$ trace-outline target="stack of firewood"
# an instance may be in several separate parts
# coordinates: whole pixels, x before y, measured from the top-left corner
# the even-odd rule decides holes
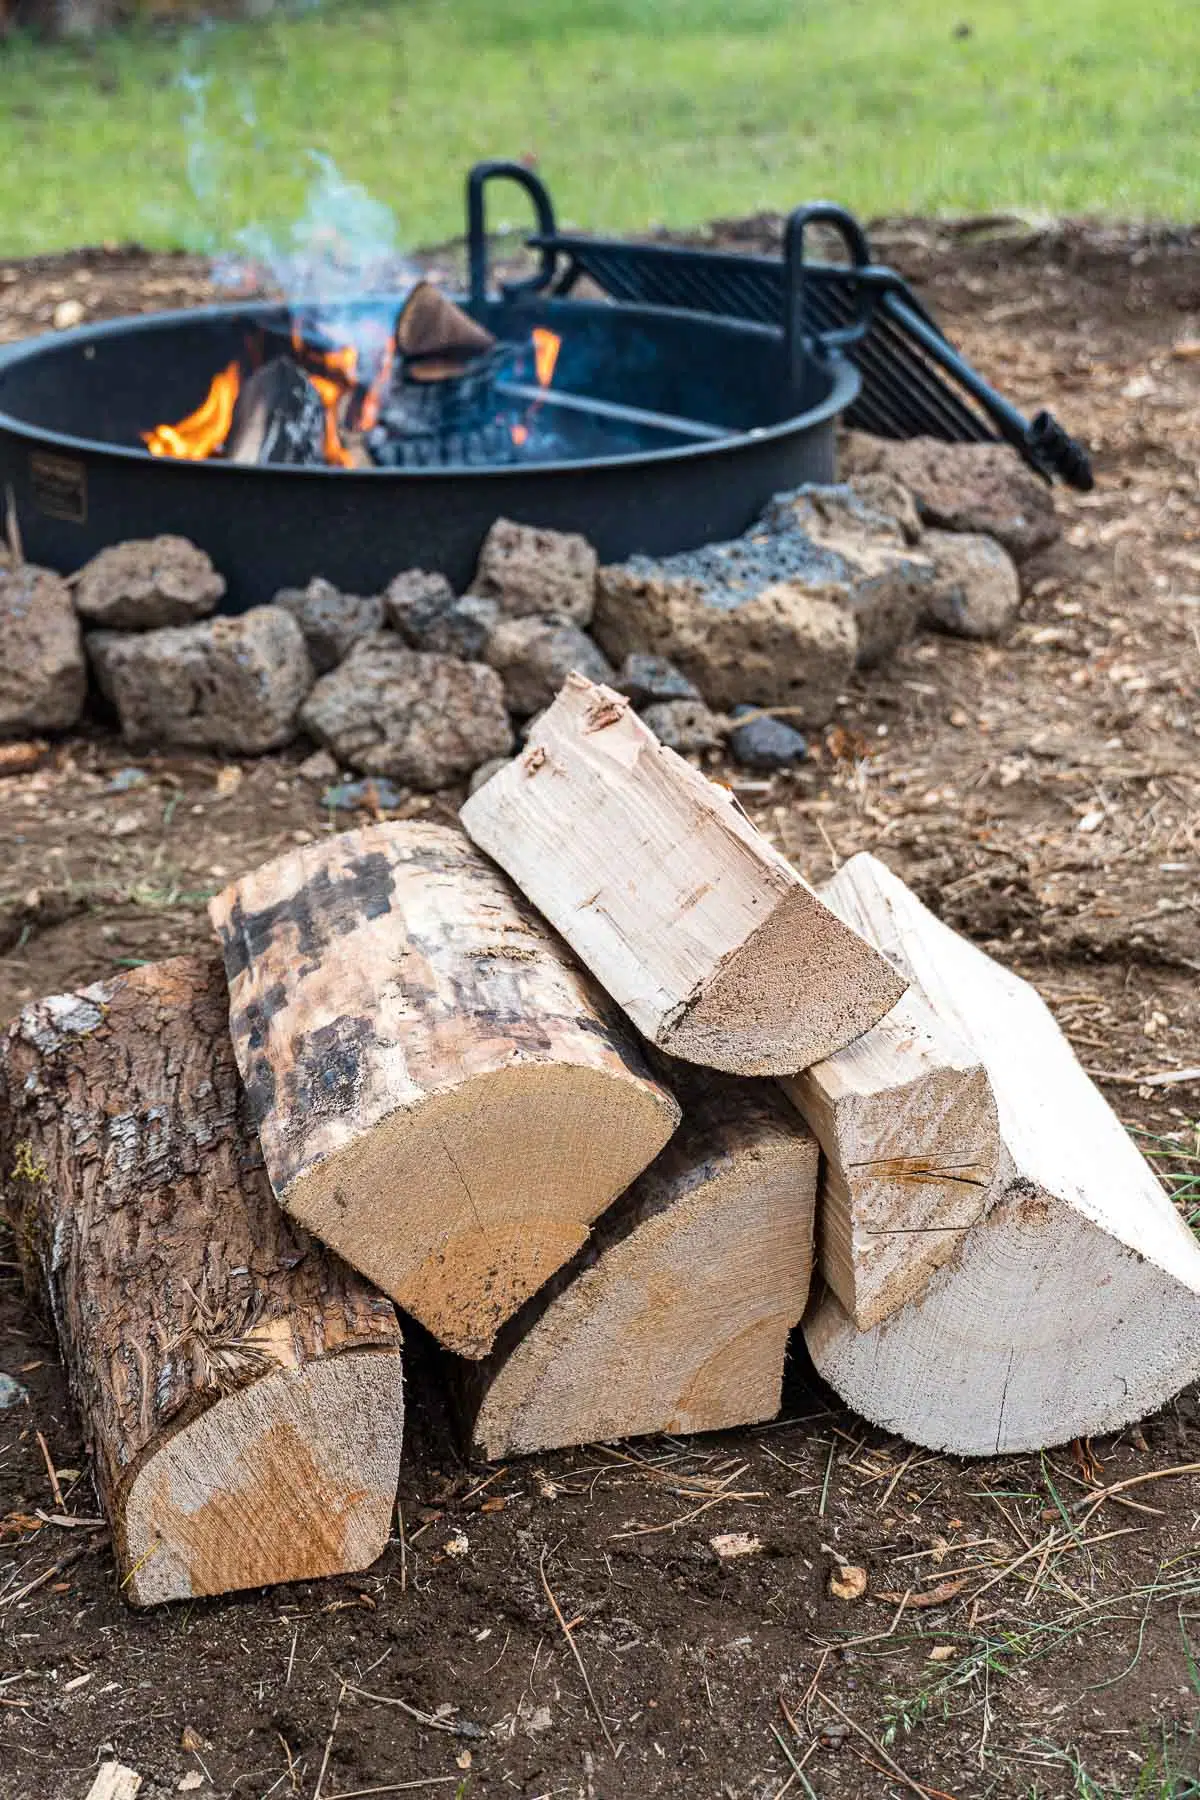
[[[387,823],[296,849],[234,883],[211,904],[222,956],[177,959],[26,1008],[0,1048],[0,1169],[23,1260],[48,1299],[91,1448],[126,1594],[138,1604],[365,1567],[388,1538],[403,1426],[400,1309],[437,1338],[468,1438],[488,1458],[651,1431],[706,1431],[769,1419],[778,1408],[789,1335],[799,1320],[817,1369],[865,1416],[924,1445],[974,1455],[1026,1449],[1116,1427],[1154,1408],[1200,1371],[1200,1250],[1031,988],[939,923],[880,861],[863,854],[815,893],[753,828],[731,794],[659,744],[624,698],[573,675],[523,751],[471,797],[456,828]]]

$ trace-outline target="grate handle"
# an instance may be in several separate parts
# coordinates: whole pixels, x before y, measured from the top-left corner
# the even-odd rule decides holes
[[[553,240],[556,235],[556,222],[551,198],[545,186],[535,174],[521,163],[502,160],[489,160],[473,165],[467,179],[467,201],[470,297],[472,308],[482,307],[486,303],[488,286],[488,253],[486,229],[485,190],[488,183],[497,180],[508,180],[521,187],[532,201],[537,220],[539,238]],[[540,267],[536,274],[521,281],[502,284],[502,291],[507,299],[523,293],[537,293],[549,286],[555,273],[556,255],[552,242],[540,244]]]
[[[874,293],[869,283],[855,282],[856,318],[848,325],[810,335],[805,332],[805,234],[810,225],[821,224],[831,227],[843,241],[853,271],[867,270],[871,265],[871,246],[859,222],[845,209],[831,202],[815,202],[796,208],[787,219],[784,244],[785,285],[784,326],[788,365],[794,380],[799,379],[806,353],[822,357],[860,342],[870,329]]]

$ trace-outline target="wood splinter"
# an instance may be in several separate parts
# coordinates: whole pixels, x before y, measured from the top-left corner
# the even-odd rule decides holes
[[[743,1075],[786,1075],[828,1056],[876,1023],[898,1001],[906,985],[882,956],[840,920],[752,825],[733,796],[659,742],[619,693],[572,673],[550,709],[534,724],[527,750],[468,799],[460,814],[470,838],[502,865],[650,1041],[670,1056]]]
[[[375,1560],[388,1538],[400,1459],[403,1413],[400,1330],[393,1307],[344,1264],[288,1225],[271,1195],[246,1109],[228,1036],[226,988],[217,958],[182,957],[25,1007],[0,1044],[0,1186],[30,1287],[47,1297],[110,1525],[123,1593],[141,1605],[358,1570]]]

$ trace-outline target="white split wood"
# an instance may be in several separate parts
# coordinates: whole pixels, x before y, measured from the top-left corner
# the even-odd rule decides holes
[[[881,862],[865,854],[849,861],[831,883],[840,911],[906,973],[942,1021],[973,1047],[987,1072],[995,1099],[1002,1153],[984,1214],[963,1237],[956,1258],[934,1274],[922,1294],[871,1330],[861,1332],[828,1290],[810,1306],[804,1333],[818,1371],[865,1417],[924,1446],[972,1455],[1023,1451],[1117,1428],[1156,1409],[1200,1373],[1200,1249],[1124,1128],[1078,1063],[1048,1009],[1030,986],[938,921]]]
[[[572,673],[554,703],[536,723],[525,751],[470,797],[460,815],[471,838],[503,866],[649,1040],[674,1057],[747,1076],[792,1073],[830,1054],[875,1024],[899,1000],[905,985],[889,965],[836,917],[749,821],[732,795],[661,744],[622,695]]]
[[[87,1793],[86,1800],[136,1800],[143,1784],[143,1777],[133,1769],[115,1760],[110,1760],[102,1763],[92,1784]]]
[[[999,1155],[997,1116],[989,1082],[979,1055],[912,987],[890,1013],[860,1039],[780,1084],[811,1126],[824,1151],[818,1242],[820,1272],[861,1331],[879,1322],[922,1291],[933,1272],[957,1254],[964,1233],[973,1226],[989,1200]],[[837,910],[836,886],[822,890],[822,896]]]

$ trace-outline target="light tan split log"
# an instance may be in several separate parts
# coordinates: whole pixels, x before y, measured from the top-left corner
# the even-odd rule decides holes
[[[876,952],[840,922],[750,823],[732,796],[659,742],[621,695],[572,673],[552,707],[536,723],[525,752],[470,797],[460,815],[471,838],[502,865],[651,1041],[671,1055],[739,1074],[785,1074],[827,1056],[872,1026],[899,999],[905,984]]]
[[[990,1084],[977,1052],[911,987],[894,1009],[860,1039],[781,1084],[817,1136],[824,1151],[818,1241],[820,1272],[861,1331],[879,1322],[922,1291],[933,1272],[957,1254],[964,1233],[977,1221],[989,1199],[999,1157],[998,1124]],[[837,882],[822,888],[822,897],[838,911]]]
[[[284,1208],[374,1280],[448,1347],[465,1356],[485,1355],[499,1326],[579,1248],[591,1223],[658,1153],[678,1122],[679,1107],[647,1069],[628,1029],[560,943],[501,875],[455,828],[395,822],[348,833],[285,855],[233,884],[211,904],[230,979],[232,1040],[258,1123],[268,1174]]]
[[[815,1300],[804,1323],[806,1339],[818,1371],[864,1416],[925,1446],[971,1455],[1024,1451],[1116,1429],[1152,1411],[1200,1373],[1200,1249],[1116,1116],[1081,1068],[1045,1005],[1030,986],[939,922],[885,866],[870,856],[857,856],[831,882],[840,911],[902,967],[944,1024],[972,1047],[990,1080],[997,1110],[1000,1157],[985,1210],[920,1295],[870,1330],[860,1333],[832,1293]]]
[[[30,1280],[46,1293],[87,1438],[126,1596],[139,1605],[360,1569],[378,1556],[387,1539],[399,1466],[403,1417],[400,1332],[392,1304],[283,1219],[264,1175],[229,1044],[225,982],[215,957],[176,959],[26,1007],[0,1044],[0,1160],[4,1199]]]
[[[462,1389],[478,1451],[489,1458],[645,1433],[711,1431],[771,1419],[779,1408],[788,1336],[804,1309],[809,1287],[818,1148],[798,1117],[764,1084],[694,1073],[680,1084],[686,1122],[656,1162],[600,1222],[583,1252],[506,1327],[491,1359],[464,1374]]]

